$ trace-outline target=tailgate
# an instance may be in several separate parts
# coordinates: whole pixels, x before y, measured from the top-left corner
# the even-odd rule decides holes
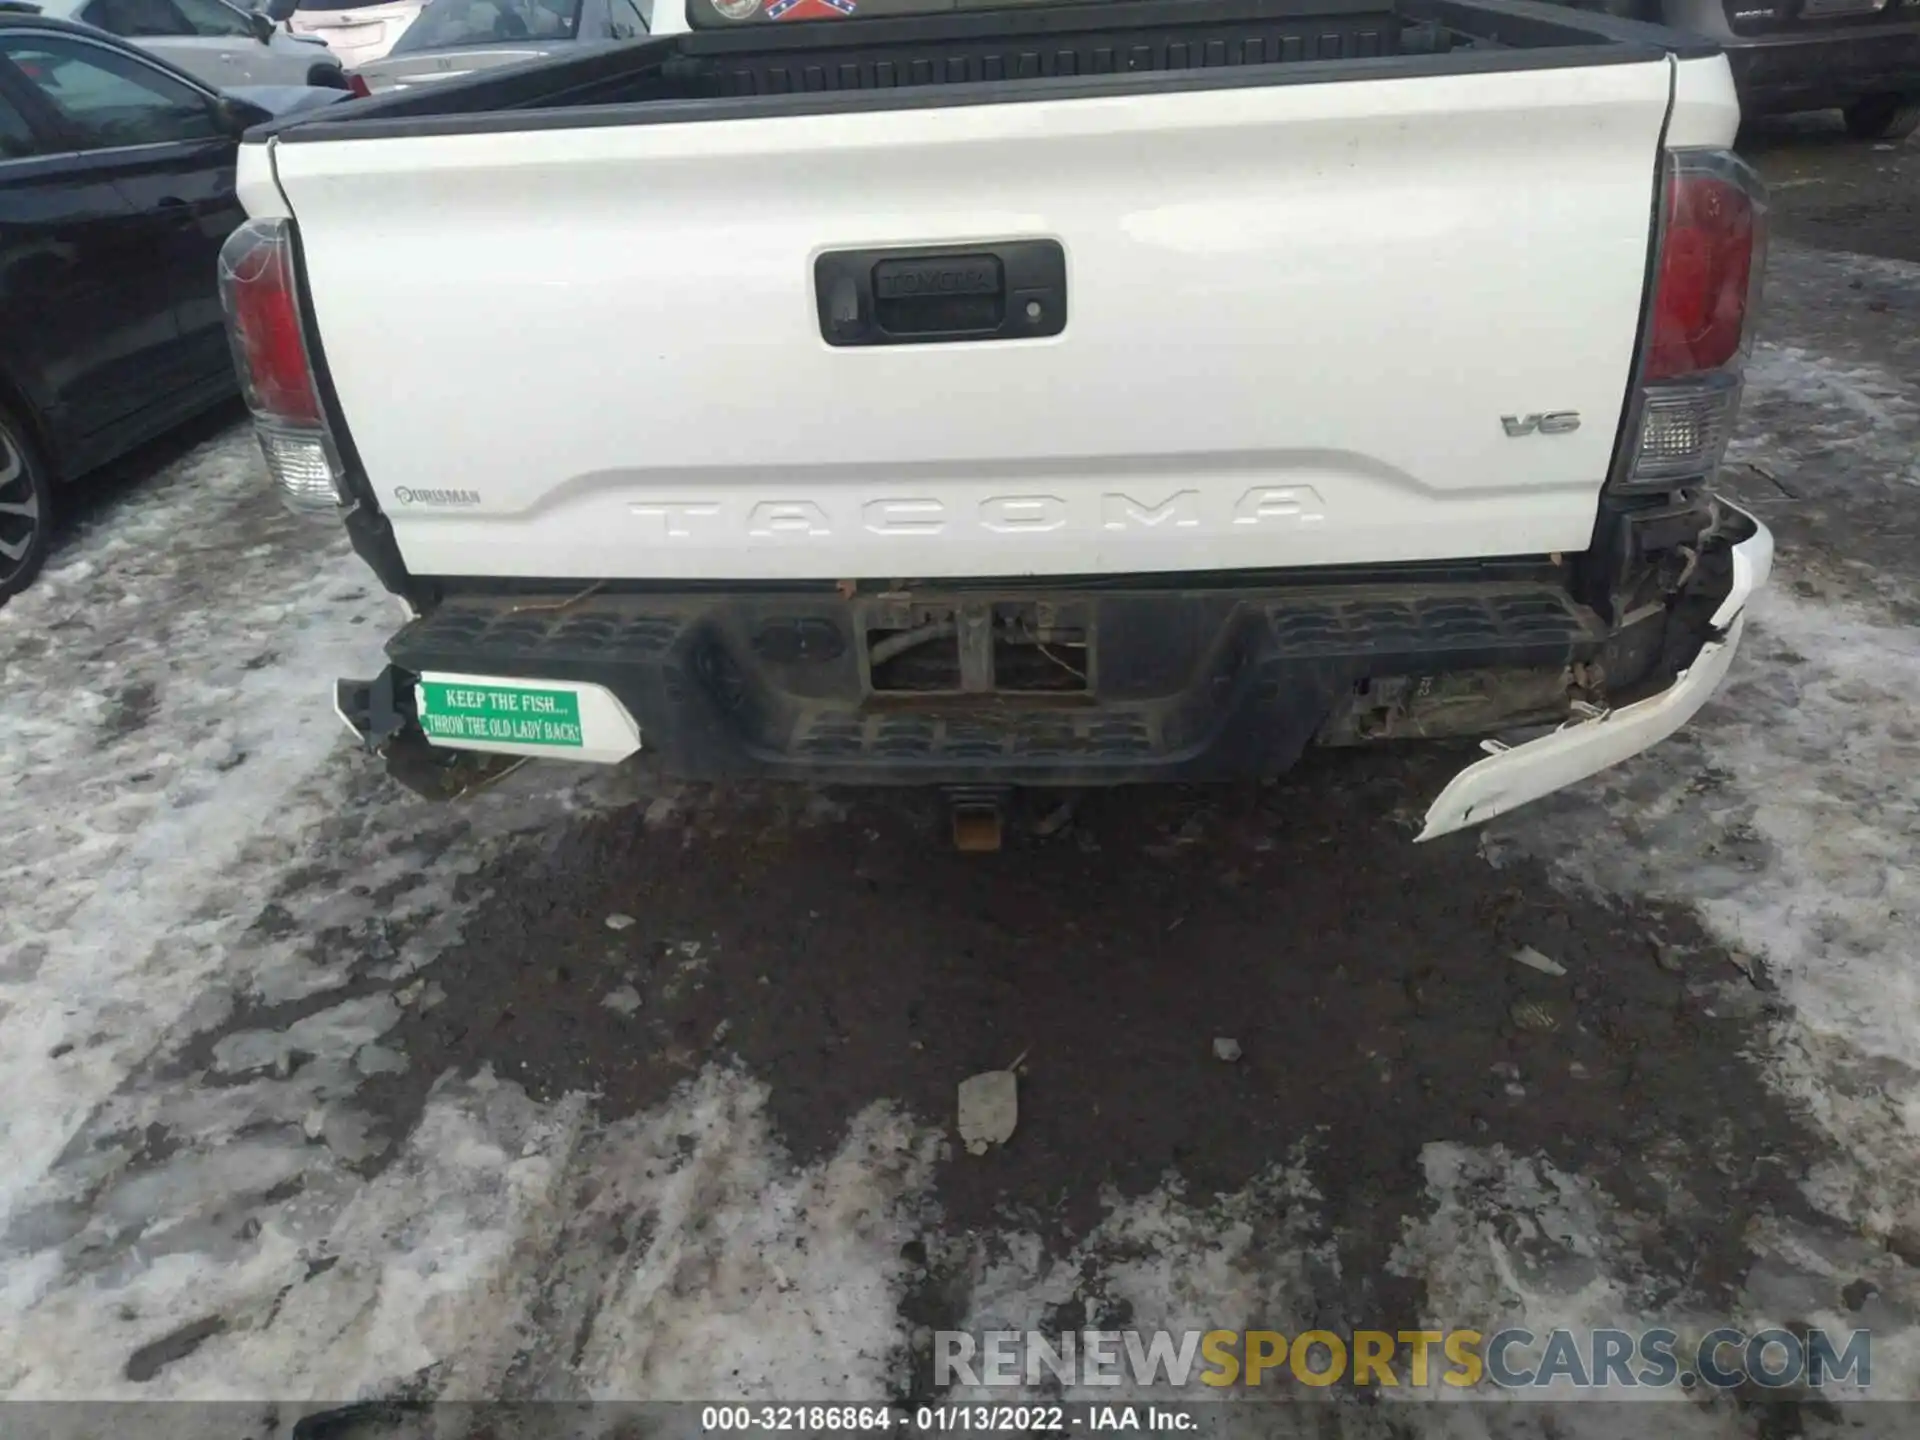
[[[1147,572],[1460,558],[1586,548],[1629,377],[1646,270],[1655,169],[1672,73],[1665,61],[725,121],[494,129],[491,133],[275,143],[276,173],[298,225],[320,340],[351,436],[411,570],[435,575],[768,580]],[[1057,336],[840,348],[823,339],[814,263],[826,251],[934,248],[972,255],[1027,241],[1055,241],[1064,255],[1068,321]]]

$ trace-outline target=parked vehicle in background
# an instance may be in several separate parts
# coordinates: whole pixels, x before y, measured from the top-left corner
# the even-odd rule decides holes
[[[215,263],[222,241],[244,217],[233,187],[238,135],[251,124],[345,98],[344,90],[307,87],[244,87],[221,94],[127,43],[83,26],[0,9],[0,602],[28,583],[41,562],[57,487],[234,394],[235,376],[221,320]]]
[[[669,16],[681,22],[653,31],[654,0],[431,0],[385,58],[359,66],[355,73],[371,94],[463,76],[479,70],[526,61],[591,45],[617,43],[686,29],[679,0],[668,0],[659,7],[663,23]]]
[[[1721,44],[1730,62],[1743,109],[1746,115],[1839,108],[1850,133],[1860,139],[1901,139],[1920,129],[1920,0],[1603,0],[1599,8],[1697,34]]]
[[[302,0],[287,23],[294,34],[321,39],[337,59],[350,70],[384,57],[424,7],[425,0],[376,0],[372,3],[358,3],[354,0]]]
[[[990,9],[970,0],[689,0],[690,33],[386,96],[249,138],[240,163],[249,220],[221,255],[236,352],[273,481],[289,500],[333,514],[414,618],[389,641],[387,670],[335,688],[347,724],[415,780],[527,755],[613,763],[647,745],[669,773],[952,786],[958,837],[978,840],[999,788],[1274,776],[1312,744],[1503,736],[1432,802],[1425,835],[1480,822],[1610,765],[1672,733],[1721,683],[1772,550],[1766,529],[1711,490],[1738,403],[1765,240],[1762,187],[1729,148],[1740,118],[1726,59],[1688,36],[1521,0],[1135,0]]]
[[[140,46],[216,89],[239,85],[310,85],[346,89],[347,83],[342,66],[319,41],[295,36],[267,14],[241,9],[222,0],[34,0],[43,15],[91,25]]]

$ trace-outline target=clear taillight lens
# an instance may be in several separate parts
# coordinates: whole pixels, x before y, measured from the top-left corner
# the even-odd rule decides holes
[[[1759,176],[1729,151],[1669,151],[1664,176],[1665,203],[1644,337],[1640,380],[1630,421],[1628,448],[1613,483],[1615,489],[1666,489],[1707,480],[1719,466],[1738,411],[1743,366],[1751,347],[1766,250],[1766,198]]]
[[[1640,484],[1698,481],[1715,472],[1729,440],[1742,388],[1737,376],[1716,376],[1714,380],[1647,388],[1642,398],[1639,438],[1631,479]]]
[[[263,454],[274,482],[288,503],[300,509],[334,509],[342,504],[341,466],[324,418],[300,316],[289,222],[281,219],[255,219],[242,224],[227,241],[220,254],[220,288],[241,392],[254,416]]]
[[[288,503],[300,509],[334,509],[342,503],[336,484],[335,469],[325,438],[305,433],[289,432],[260,422],[256,427],[257,436],[271,476]]]

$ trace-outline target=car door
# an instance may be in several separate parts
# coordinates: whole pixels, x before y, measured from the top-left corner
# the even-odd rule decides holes
[[[90,0],[80,13],[81,19],[153,53],[213,87],[253,83],[254,51],[264,50],[247,19],[216,0],[206,0],[197,5],[191,0]]]
[[[254,17],[223,0],[171,0],[184,15],[196,35],[204,40],[216,40],[228,48],[222,52],[222,64],[232,66],[232,76],[215,84],[305,85],[312,65],[327,60],[323,47],[294,44],[279,46],[261,37],[259,26],[263,17]]]
[[[0,55],[55,118],[71,172],[112,187],[127,207],[123,232],[133,240],[121,253],[116,283],[128,318],[145,338],[137,356],[127,356],[130,385],[142,404],[159,404],[230,371],[217,288],[217,255],[225,239],[244,217],[232,187],[237,140],[229,131],[214,96],[122,47],[72,33],[20,30],[0,38]]]
[[[134,214],[131,204],[96,158],[76,154],[53,114],[37,98],[8,55],[12,37],[0,31],[0,203],[0,368],[23,389],[48,426],[62,455],[85,454],[93,439],[157,399],[164,391],[163,369],[180,344],[177,321],[153,251],[159,237],[152,223]]]

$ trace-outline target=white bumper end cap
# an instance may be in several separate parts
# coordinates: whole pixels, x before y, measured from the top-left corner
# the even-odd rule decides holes
[[[1742,636],[1747,599],[1768,582],[1775,546],[1770,531],[1754,519],[1755,533],[1732,549],[1732,587],[1710,621],[1714,635],[1666,690],[1630,705],[1570,723],[1552,733],[1488,756],[1459,772],[1430,806],[1419,841],[1425,841],[1496,817],[1588,777],[1662,741],[1694,715],[1722,683]]]

